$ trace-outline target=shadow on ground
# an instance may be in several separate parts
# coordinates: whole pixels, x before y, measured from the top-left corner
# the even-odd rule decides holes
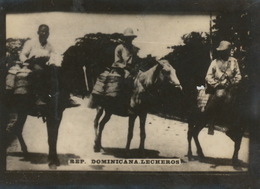
[[[32,164],[47,164],[49,163],[48,158],[48,154],[44,153],[28,153],[27,155],[23,155],[25,154],[21,152],[11,152],[7,153],[7,156],[21,157],[20,161],[26,161],[31,163]],[[68,165],[68,163],[69,159],[78,158],[80,158],[81,157],[73,154],[58,154],[58,157],[60,161],[60,165]]]
[[[127,150],[123,148],[103,148],[103,155],[112,155],[117,158],[129,158],[127,159],[136,158],[145,158],[162,159],[181,159],[182,164],[183,163],[187,163],[185,161],[178,157],[166,157],[158,155],[161,153],[159,151],[146,149],[145,150],[133,149]]]
[[[212,164],[210,167],[213,168],[217,168],[219,166],[233,166],[232,161],[232,159],[224,158],[218,158],[208,157],[200,158],[197,156],[193,156],[193,160],[198,160],[203,163]],[[239,161],[239,167],[244,168],[248,168],[248,163],[244,162],[240,160]]]

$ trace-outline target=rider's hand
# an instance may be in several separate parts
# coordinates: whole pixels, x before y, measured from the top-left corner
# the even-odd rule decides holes
[[[220,78],[221,82],[222,81],[228,78],[228,76],[225,72]]]
[[[34,70],[42,70],[43,68],[38,64],[34,64],[33,67]]]
[[[35,56],[31,56],[33,57],[26,59],[28,60],[24,61],[30,64],[32,64],[35,60]]]

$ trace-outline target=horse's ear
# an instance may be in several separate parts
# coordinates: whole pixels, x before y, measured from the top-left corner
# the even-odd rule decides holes
[[[169,63],[167,60],[163,59],[161,60],[159,60],[158,63],[163,66],[168,63]]]
[[[157,69],[161,69],[166,65],[164,64],[168,61],[164,60],[160,60],[156,62],[158,63]]]

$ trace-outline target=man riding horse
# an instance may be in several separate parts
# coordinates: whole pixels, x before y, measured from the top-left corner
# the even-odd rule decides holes
[[[188,141],[188,159],[193,160],[191,140],[194,139],[197,150],[198,157],[200,161],[203,161],[205,157],[198,137],[202,129],[209,123],[209,130],[208,134],[214,135],[214,125],[218,116],[219,125],[227,127],[226,135],[234,141],[234,150],[232,158],[232,164],[235,169],[240,169],[241,165],[238,156],[239,151],[244,132],[248,127],[246,110],[249,108],[248,97],[248,89],[246,80],[241,80],[241,75],[238,63],[236,59],[230,56],[231,52],[231,43],[227,41],[221,41],[217,50],[218,55],[216,59],[212,61],[211,65],[209,67],[206,77],[206,93],[202,90],[199,92],[197,100],[198,100],[197,106],[191,113],[189,117],[187,137]]]
[[[215,116],[220,114],[224,107],[226,110],[231,101],[233,96],[236,92],[236,87],[241,79],[241,75],[237,60],[230,56],[231,50],[231,43],[227,41],[221,41],[218,48],[216,49],[218,54],[217,58],[211,62],[207,72],[206,78],[207,87],[206,92],[212,94],[208,101],[206,108],[206,112],[207,112],[210,123],[209,124],[209,129],[208,134],[213,135],[214,133],[214,125],[216,117]]]
[[[55,59],[51,59],[54,52],[52,45],[47,40],[49,36],[49,27],[43,24],[38,27],[38,39],[34,40],[30,40],[26,42],[20,55],[21,62],[19,64],[23,63],[23,68],[18,71],[14,80],[14,91],[12,95],[7,95],[7,101],[10,101],[13,108],[10,108],[9,114],[14,114],[16,118],[11,124],[8,123],[6,130],[9,132],[14,132],[18,138],[23,152],[28,155],[27,148],[22,136],[22,130],[28,115],[32,113],[43,117],[43,120],[46,121],[48,137],[49,150],[49,154],[48,158],[50,167],[55,167],[61,165],[57,156],[57,146],[58,132],[64,109],[67,107],[66,101],[67,102],[69,95],[61,81],[62,75],[59,67],[55,65]],[[17,87],[19,83],[27,83],[27,85],[21,85],[25,89],[20,93],[16,93]],[[23,82],[19,82],[22,78]],[[37,111],[35,111],[35,107],[37,107]]]
[[[41,105],[46,105],[46,100],[48,97],[48,92],[46,87],[47,83],[46,83],[49,78],[46,74],[44,69],[48,67],[46,66],[57,66],[55,60],[55,51],[52,45],[48,42],[49,32],[49,26],[44,24],[43,24],[38,27],[37,35],[38,33],[38,39],[28,40],[24,45],[19,57],[21,61],[21,63],[25,64],[29,63],[29,68],[33,71],[31,75],[32,87],[33,92],[36,98],[36,105],[40,106]],[[67,97],[66,106],[76,106],[74,102],[70,99],[69,98],[69,94],[68,92]]]
[[[98,78],[96,83],[93,89],[92,94],[90,101],[89,107],[94,108],[101,104],[105,102],[104,97],[110,99],[109,102],[113,104],[115,101],[120,104],[125,103],[127,98],[129,94],[127,89],[131,89],[133,81],[133,77],[137,74],[138,70],[136,69],[138,48],[133,45],[132,42],[137,36],[136,36],[131,28],[128,28],[124,30],[122,43],[117,46],[115,50],[115,60],[112,65],[111,68],[107,68]]]
[[[28,40],[25,44],[20,54],[20,59],[23,64],[29,63],[29,68],[32,69],[32,86],[33,92],[36,98],[36,105],[46,105],[46,100],[48,92],[47,90],[46,92],[46,81],[47,79],[45,73],[45,69],[47,65],[49,65],[54,64],[55,66],[54,62],[50,62],[50,57],[54,54],[54,50],[53,47],[47,40],[49,36],[49,26],[48,26],[44,24],[38,27],[38,39],[36,40]]]

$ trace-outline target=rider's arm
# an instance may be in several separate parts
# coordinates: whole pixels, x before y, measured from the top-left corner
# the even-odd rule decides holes
[[[31,41],[26,41],[28,42],[25,42],[24,46],[19,56],[20,60],[20,61],[24,62],[28,59],[31,49]]]
[[[234,78],[231,80],[232,84],[235,84],[239,83],[242,78],[239,67],[238,63],[235,59],[234,63],[234,67],[233,71],[234,75]]]
[[[118,45],[115,50],[115,60],[112,66],[115,67],[124,68],[125,66],[122,56],[122,45]]]
[[[215,77],[216,67],[216,63],[214,60],[210,65],[210,67],[208,69],[205,80],[206,80],[207,83],[214,88],[216,88],[219,84],[219,80]]]

